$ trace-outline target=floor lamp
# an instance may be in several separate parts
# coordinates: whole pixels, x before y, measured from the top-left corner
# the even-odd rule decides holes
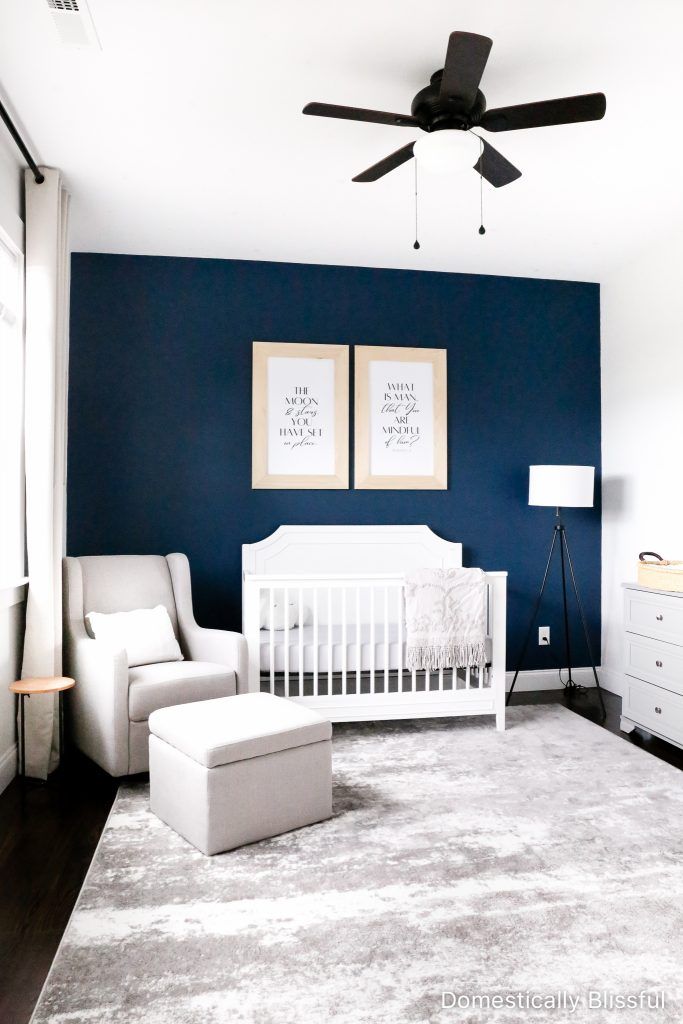
[[[562,507],[592,507],[594,503],[594,466],[554,465],[530,465],[529,484],[529,505],[556,507],[556,517],[546,567],[529,626],[515,671],[506,703],[510,701],[532,634],[548,579],[555,550],[559,547],[561,574],[565,645],[568,676],[565,688],[571,692],[583,688],[576,684],[572,676],[572,658],[568,612],[567,587],[567,567],[576,601],[603,716],[606,712],[594,659],[585,615],[576,580],[565,528],[561,516]]]

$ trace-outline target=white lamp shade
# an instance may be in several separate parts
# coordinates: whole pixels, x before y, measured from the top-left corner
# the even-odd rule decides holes
[[[564,507],[592,507],[594,502],[594,466],[556,465],[531,465],[529,477],[529,505]]]
[[[471,172],[479,157],[481,144],[479,139],[469,132],[456,129],[444,129],[422,135],[416,140],[413,153],[418,165],[418,171],[423,170],[438,173],[458,174],[466,171]]]

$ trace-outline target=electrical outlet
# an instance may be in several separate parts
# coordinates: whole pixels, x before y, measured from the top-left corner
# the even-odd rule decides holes
[[[538,628],[538,646],[546,646],[550,644],[550,626],[542,626]]]

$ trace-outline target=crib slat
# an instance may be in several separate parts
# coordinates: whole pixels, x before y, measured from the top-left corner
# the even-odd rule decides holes
[[[316,698],[319,694],[318,678],[319,666],[319,633],[318,610],[318,587],[314,585],[313,592],[313,642],[314,646],[313,651],[313,693]]]
[[[402,692],[403,660],[403,611],[402,602],[403,590],[401,585],[397,589],[397,611],[398,633],[398,657],[397,661],[398,671],[398,692]]]
[[[452,689],[455,691],[457,688],[457,668],[454,666],[451,671],[452,681]]]
[[[333,676],[332,653],[332,589],[328,586],[327,595],[327,643],[328,665],[328,696],[332,696],[333,690]]]
[[[389,693],[389,611],[388,588],[386,585],[384,588],[384,692]]]
[[[417,674],[415,669],[412,669],[411,674],[411,679],[412,691],[413,693],[417,691]]]
[[[274,619],[274,589],[271,585],[269,588],[269,657],[270,679],[270,693],[275,694],[275,632],[273,627]]]
[[[469,690],[471,685],[471,670],[469,664],[466,668],[465,681],[465,688]]]
[[[290,638],[289,615],[289,588],[285,587],[284,592],[284,603],[285,615],[284,619],[285,637],[285,653],[284,674],[285,696],[287,699],[290,695],[289,672],[290,658]]]
[[[303,632],[303,590],[300,586],[298,589],[298,618],[299,640],[298,648],[299,658],[299,684],[298,697],[304,697],[304,655]]]
[[[373,695],[376,692],[375,687],[375,588],[371,584],[370,589],[370,691]]]
[[[356,635],[356,693],[361,694],[362,649],[361,638],[361,625],[360,602],[361,589],[358,585],[356,588],[356,604],[355,613]]]
[[[347,639],[347,587],[341,587],[342,613],[342,691],[343,695],[347,695],[347,656],[348,652]]]
[[[426,669],[424,673],[425,679],[425,691],[429,691],[430,689],[430,672]]]
[[[444,672],[443,668],[439,668],[438,685],[439,690],[443,692],[444,686]]]

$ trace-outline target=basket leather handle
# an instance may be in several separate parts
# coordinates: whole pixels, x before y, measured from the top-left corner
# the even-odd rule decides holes
[[[639,554],[639,561],[644,562],[646,561],[646,556],[650,556],[660,562],[665,560],[658,554],[654,552],[650,551],[644,551]]]

